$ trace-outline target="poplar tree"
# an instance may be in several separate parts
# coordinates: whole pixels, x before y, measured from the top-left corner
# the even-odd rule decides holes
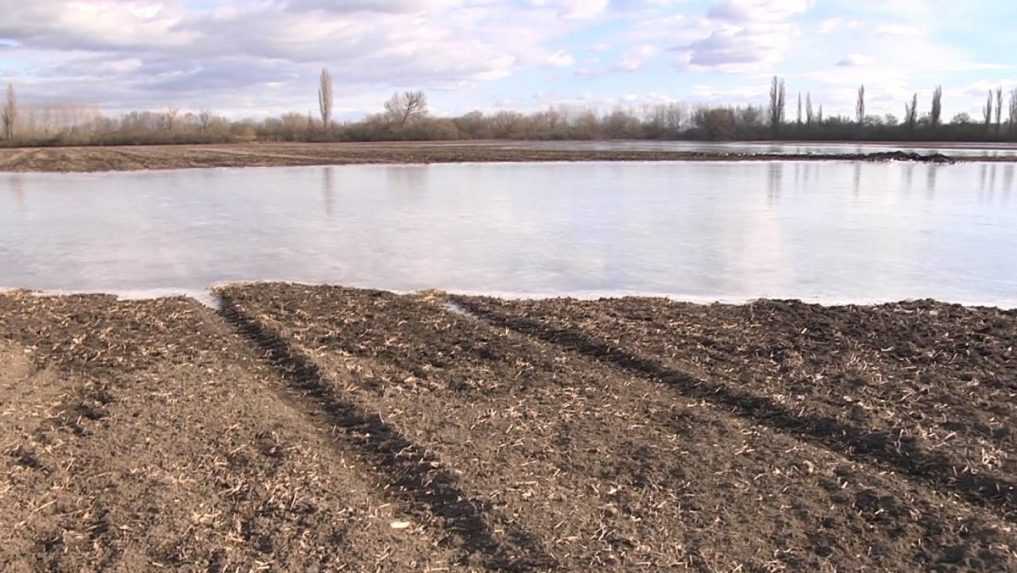
[[[0,123],[2,123],[4,138],[9,141],[13,141],[15,137],[15,125],[17,120],[18,110],[16,94],[13,84],[8,84],[6,92],[6,100],[0,113]]]
[[[320,76],[318,97],[319,101],[319,108],[323,126],[326,131],[331,125],[332,112],[333,108],[333,83],[332,78],[328,70],[323,68]]]
[[[939,126],[941,122],[942,110],[942,87],[938,85],[933,94],[931,110],[930,115],[930,119],[932,127],[935,128]]]

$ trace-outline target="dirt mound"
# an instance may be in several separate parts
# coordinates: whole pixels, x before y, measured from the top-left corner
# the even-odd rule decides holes
[[[929,163],[948,164],[955,163],[955,159],[941,153],[936,152],[927,154],[922,154],[914,152],[907,152],[898,150],[890,152],[882,152],[863,154],[860,159],[874,161],[905,161]]]

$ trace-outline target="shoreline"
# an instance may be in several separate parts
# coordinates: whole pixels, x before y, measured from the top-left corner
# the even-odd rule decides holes
[[[451,297],[479,297],[524,302],[549,301],[576,301],[665,300],[672,303],[705,307],[713,305],[739,307],[760,303],[781,302],[827,308],[870,308],[894,305],[924,303],[977,310],[994,310],[1002,312],[1017,312],[1017,300],[995,303],[944,299],[926,296],[879,299],[857,299],[758,296],[754,297],[715,297],[659,292],[625,291],[600,291],[557,293],[430,289],[404,290],[345,284],[344,288],[384,292],[400,296],[421,297],[431,295]],[[85,290],[63,289],[41,289],[0,286],[0,296],[16,294],[44,298],[87,297],[108,297],[120,301],[155,301],[165,299],[190,299],[210,308],[218,308],[219,302],[217,292],[221,289],[235,287],[255,287],[268,284],[281,284],[314,288],[334,287],[336,283],[294,281],[267,279],[248,281],[233,281],[214,284],[205,289],[167,288],[139,289],[107,289]]]
[[[542,147],[520,148],[518,142],[427,142],[387,143],[271,143],[85,147],[0,148],[0,173],[85,173],[227,167],[323,166],[327,165],[557,162],[672,161],[706,161],[729,162],[773,161],[916,161],[935,163],[1017,162],[1017,157],[981,156],[950,156],[938,152],[927,155],[894,151],[880,144],[879,151],[868,153],[851,153],[797,154],[702,151],[616,150],[555,149]]]

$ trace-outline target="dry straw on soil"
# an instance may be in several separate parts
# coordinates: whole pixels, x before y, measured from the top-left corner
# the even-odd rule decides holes
[[[331,287],[263,284],[222,288],[223,310],[218,313],[182,298],[133,303],[100,296],[53,298],[17,293],[0,296],[0,434],[3,443],[0,564],[2,570],[409,571],[432,570],[691,570],[696,571],[1009,570],[1015,562],[1012,420],[1016,313],[922,302],[874,307],[825,307],[779,302],[704,307],[653,299],[508,301],[431,293],[414,296]]]

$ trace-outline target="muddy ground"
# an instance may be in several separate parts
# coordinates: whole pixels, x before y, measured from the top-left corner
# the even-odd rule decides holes
[[[615,151],[545,149],[510,143],[476,142],[466,143],[433,142],[427,143],[278,143],[200,145],[21,148],[0,148],[0,172],[83,172],[214,167],[337,165],[345,164],[400,163],[505,162],[562,161],[655,161],[678,160],[717,161],[766,160],[853,160],[886,161],[890,160],[950,162],[955,160],[939,153],[924,156],[899,152],[788,155],[705,152],[670,152],[646,150]],[[956,161],[1006,161],[998,157],[962,157]]]
[[[654,299],[508,301],[431,293],[408,295],[333,287],[261,284],[223,287],[220,312],[185,299],[128,302],[100,296],[40,298],[21,293],[0,295],[0,472],[0,570],[391,571],[455,570],[564,571],[1017,571],[1013,417],[1017,312],[920,302],[872,307],[824,307],[772,300],[739,306],[699,306]]]

